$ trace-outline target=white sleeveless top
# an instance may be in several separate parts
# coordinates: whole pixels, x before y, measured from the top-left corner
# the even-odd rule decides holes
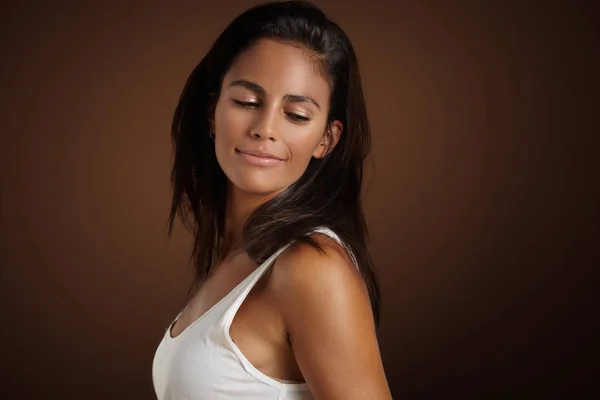
[[[173,339],[170,332],[171,328],[184,311],[181,311],[167,329],[155,353],[152,369],[153,382],[158,400],[223,400],[227,399],[262,400],[314,400],[307,383],[293,383],[272,378],[262,373],[248,361],[229,335],[229,329],[237,311],[252,288],[270,266],[285,249],[290,246],[291,242],[279,249],[217,303]],[[321,227],[312,231],[328,235],[345,247],[356,266],[356,261],[351,251],[331,229],[325,227]]]

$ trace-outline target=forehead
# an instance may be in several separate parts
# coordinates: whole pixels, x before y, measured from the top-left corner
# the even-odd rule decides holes
[[[329,87],[327,82],[319,71],[317,61],[310,57],[309,53],[301,47],[268,39],[261,39],[243,53],[239,55],[225,76],[223,82],[223,87],[227,87],[229,83],[239,79],[245,79],[258,84],[266,90],[267,96],[271,95],[282,96],[286,94],[300,94],[309,95],[318,101],[325,103],[329,96]]]

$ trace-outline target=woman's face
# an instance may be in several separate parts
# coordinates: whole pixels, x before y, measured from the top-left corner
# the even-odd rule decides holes
[[[223,79],[220,95],[215,108],[214,127],[216,157],[222,169],[232,184],[239,189],[248,193],[266,195],[278,193],[294,183],[305,171],[312,157],[320,158],[326,155],[328,144],[332,150],[339,138],[343,126],[338,120],[326,127],[330,92],[327,81],[319,74],[315,62],[310,60],[306,51],[299,47],[271,40],[262,39],[238,57]]]

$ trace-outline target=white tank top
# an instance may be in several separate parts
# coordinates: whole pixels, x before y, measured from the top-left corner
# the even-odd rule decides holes
[[[155,353],[152,369],[153,382],[158,400],[228,400],[233,399],[256,400],[314,400],[306,383],[294,383],[278,380],[263,374],[248,361],[229,335],[229,329],[237,311],[252,288],[274,261],[291,244],[287,244],[278,250],[218,302],[173,339],[170,332],[171,328],[184,311],[181,311],[167,329]],[[356,261],[352,253],[332,230],[324,226],[313,230],[331,237],[347,249],[355,265]]]

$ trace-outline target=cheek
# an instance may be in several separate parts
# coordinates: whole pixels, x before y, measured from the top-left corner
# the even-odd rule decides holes
[[[227,139],[242,136],[249,128],[250,121],[248,113],[243,113],[226,106],[218,107],[215,114],[216,135],[221,136],[221,139]]]
[[[312,157],[319,140],[312,137],[316,135],[310,135],[310,137],[295,138],[289,139],[286,141],[291,153],[290,167],[296,171],[298,169],[302,169],[300,173],[304,172]]]
[[[218,162],[222,169],[227,175],[231,175],[230,166],[232,158],[231,151],[231,147],[236,145],[237,139],[243,132],[243,122],[227,105],[221,104],[220,100],[215,110],[215,154]]]

